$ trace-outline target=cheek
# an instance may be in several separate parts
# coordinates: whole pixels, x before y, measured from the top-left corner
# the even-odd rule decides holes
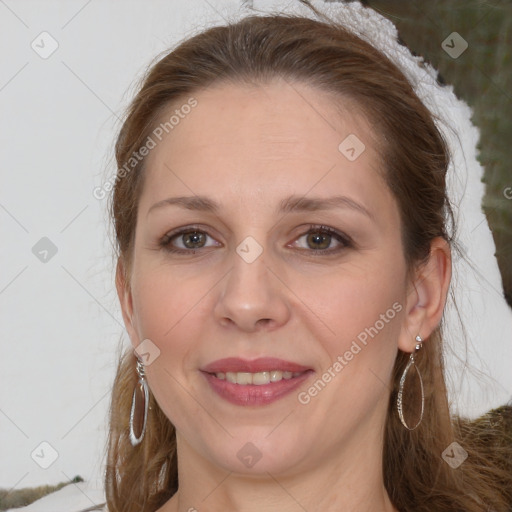
[[[134,283],[134,306],[137,312],[138,331],[141,339],[148,339],[153,343],[149,345],[156,355],[146,370],[149,387],[158,404],[177,428],[186,430],[188,422],[203,412],[196,402],[190,399],[190,391],[185,391],[189,370],[194,369],[194,358],[198,341],[203,338],[202,327],[207,307],[211,308],[205,295],[205,285],[197,278],[185,277],[178,272],[161,267],[148,268],[138,274],[138,282]]]
[[[160,267],[143,271],[138,274],[138,280],[134,285],[134,308],[137,313],[137,322],[140,339],[150,339],[159,349],[168,362],[183,359],[183,353],[194,345],[190,341],[197,338],[201,323],[196,316],[201,315],[204,307],[204,297],[206,288],[204,283],[199,278],[195,279],[188,275],[186,279],[178,272]],[[170,353],[173,357],[168,357]]]
[[[333,360],[349,351],[357,354],[357,359],[364,365],[371,359],[377,359],[388,353],[394,357],[394,347],[397,343],[402,321],[404,306],[404,289],[401,269],[391,265],[387,268],[378,265],[349,270],[345,268],[343,272],[333,273],[327,279],[323,279],[324,286],[309,287],[300,293],[309,298],[306,302],[322,321],[326,328],[316,332],[326,332],[321,341],[332,362]],[[353,358],[349,353],[346,358]]]
[[[353,426],[362,422],[378,407],[386,404],[390,381],[396,357],[398,340],[404,314],[403,293],[398,276],[376,272],[367,274],[367,279],[342,277],[330,280],[328,292],[317,296],[317,307],[324,312],[320,316],[331,332],[317,339],[326,355],[322,362],[322,373],[317,376],[317,380],[304,389],[300,398],[304,404],[310,400],[310,406],[329,415],[335,425],[344,425],[348,432]],[[337,426],[336,432],[341,432]]]

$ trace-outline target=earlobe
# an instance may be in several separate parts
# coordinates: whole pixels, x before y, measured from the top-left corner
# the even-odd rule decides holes
[[[415,336],[420,335],[425,341],[440,323],[446,302],[451,276],[451,253],[449,243],[441,237],[437,237],[432,242],[428,261],[419,266],[416,270],[406,302],[406,311],[398,346],[403,352],[413,352],[415,345]]]

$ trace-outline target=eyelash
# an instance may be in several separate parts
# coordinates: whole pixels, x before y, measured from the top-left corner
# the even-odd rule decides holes
[[[336,249],[305,249],[301,248],[300,250],[309,252],[313,255],[318,256],[337,253],[343,250],[354,246],[353,242],[348,236],[337,231],[327,226],[321,225],[310,225],[308,230],[297,237],[297,240],[308,234],[313,233],[331,236],[342,245]],[[198,226],[189,226],[178,231],[169,233],[163,236],[159,241],[159,246],[169,253],[182,254],[195,254],[203,248],[193,249],[185,249],[173,248],[170,244],[173,239],[186,234],[196,232],[210,236],[207,232],[202,229]]]
[[[351,239],[347,235],[343,234],[332,228],[322,225],[315,225],[311,224],[306,232],[301,234],[296,240],[297,240],[311,233],[326,235],[330,236],[339,242],[341,246],[335,249],[301,249],[301,250],[310,252],[313,256],[331,255],[336,254],[348,248],[352,248],[354,245]]]

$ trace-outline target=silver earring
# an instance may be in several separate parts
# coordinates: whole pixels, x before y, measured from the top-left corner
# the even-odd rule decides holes
[[[424,408],[424,389],[421,375],[417,366],[415,367],[419,377],[421,393],[421,410],[419,419],[415,426],[409,427],[404,418],[403,411],[403,391],[405,380],[410,369],[415,363],[415,356],[421,347],[423,341],[419,334],[415,339],[417,343],[415,348],[415,352],[410,354],[410,357],[406,367],[401,377],[399,385],[399,390],[397,400],[398,415],[404,427],[411,431],[416,429],[420,424],[423,418]]]
[[[149,400],[149,394],[147,382],[145,376],[145,371],[143,363],[137,358],[136,368],[139,378],[133,393],[129,424],[129,436],[132,446],[136,446],[142,441],[145,433],[146,428]]]

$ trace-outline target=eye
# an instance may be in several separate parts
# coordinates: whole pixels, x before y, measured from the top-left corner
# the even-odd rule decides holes
[[[302,249],[311,251],[317,254],[330,253],[338,252],[339,251],[352,246],[352,243],[349,237],[327,226],[319,226],[311,225],[309,231],[299,237],[295,243]],[[332,248],[333,243],[335,243],[335,247]]]
[[[160,240],[159,245],[169,252],[182,253],[195,253],[196,250],[208,247],[219,245],[204,231],[194,227],[189,227],[176,232],[174,232],[167,234]],[[213,243],[207,244],[208,239],[212,239]]]

